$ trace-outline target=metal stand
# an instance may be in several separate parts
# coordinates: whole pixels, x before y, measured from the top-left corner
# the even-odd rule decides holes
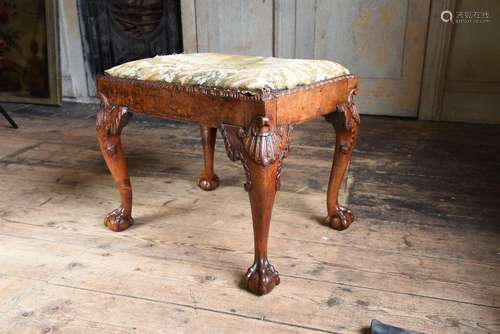
[[[400,328],[385,324],[377,320],[372,320],[369,334],[424,334],[422,333],[413,331]]]
[[[7,120],[13,128],[17,129],[18,127],[14,120],[10,117],[5,109],[0,105],[0,112]]]

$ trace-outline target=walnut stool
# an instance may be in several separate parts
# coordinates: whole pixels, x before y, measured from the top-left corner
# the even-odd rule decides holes
[[[269,293],[280,281],[278,273],[267,258],[267,243],[272,210],[276,193],[280,186],[280,178],[283,159],[288,156],[289,139],[294,125],[322,116],[333,125],[336,133],[335,150],[328,188],[327,201],[328,216],[325,221],[335,230],[344,230],[353,222],[352,211],[338,204],[338,193],[356,141],[360,120],[353,98],[356,91],[357,79],[342,66],[333,62],[316,60],[299,60],[214,54],[180,54],[140,60],[121,65],[106,71],[106,75],[97,79],[97,95],[102,102],[97,117],[96,128],[102,154],[120,192],[121,206],[105,217],[105,226],[114,231],[123,231],[133,224],[132,211],[132,190],[121,143],[121,132],[133,112],[152,115],[164,118],[192,122],[200,125],[204,158],[204,169],[198,180],[199,187],[204,190],[214,190],[220,182],[213,168],[214,149],[217,129],[221,132],[229,158],[234,161],[240,160],[246,173],[245,189],[249,194],[253,221],[255,260],[245,276],[246,288],[257,295]]]

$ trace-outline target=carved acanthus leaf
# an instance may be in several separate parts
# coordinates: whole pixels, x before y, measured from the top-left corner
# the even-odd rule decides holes
[[[350,131],[353,127],[353,121],[360,125],[360,117],[356,106],[353,100],[354,95],[356,95],[358,89],[354,88],[350,90],[346,101],[338,104],[335,111],[324,116],[326,120],[337,128],[342,127]]]
[[[98,97],[99,97],[101,101],[101,105],[100,109],[97,114],[96,127],[98,131],[104,131],[107,136],[113,136],[120,135],[123,128],[127,124],[129,120],[132,115],[132,113],[128,111],[128,108],[124,106],[111,105],[106,97],[102,93],[98,93]]]
[[[358,89],[354,88],[350,90],[346,101],[338,104],[335,111],[331,113],[324,116],[326,120],[333,125],[336,131],[343,131],[347,130],[350,134],[349,141],[339,143],[339,146],[342,153],[346,153],[353,147],[355,139],[355,133],[360,124],[360,117],[356,106],[353,100],[354,95],[356,95]]]

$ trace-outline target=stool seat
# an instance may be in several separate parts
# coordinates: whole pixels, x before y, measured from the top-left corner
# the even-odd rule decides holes
[[[253,94],[259,94],[265,91],[272,91],[288,89],[338,77],[349,74],[349,70],[340,64],[325,60],[284,59],[280,58],[233,55],[213,53],[198,53],[194,54],[180,54],[164,56],[159,56],[129,62],[107,70],[106,74],[116,77],[140,80],[161,81],[174,84],[236,89]]]

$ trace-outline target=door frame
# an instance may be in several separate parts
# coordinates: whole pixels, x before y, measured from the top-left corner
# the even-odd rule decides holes
[[[440,120],[443,107],[443,103],[450,52],[454,29],[453,23],[444,23],[441,19],[441,13],[446,10],[453,12],[455,11],[457,0],[432,0],[428,25],[428,34],[426,43],[420,100],[418,111],[418,120]]]

